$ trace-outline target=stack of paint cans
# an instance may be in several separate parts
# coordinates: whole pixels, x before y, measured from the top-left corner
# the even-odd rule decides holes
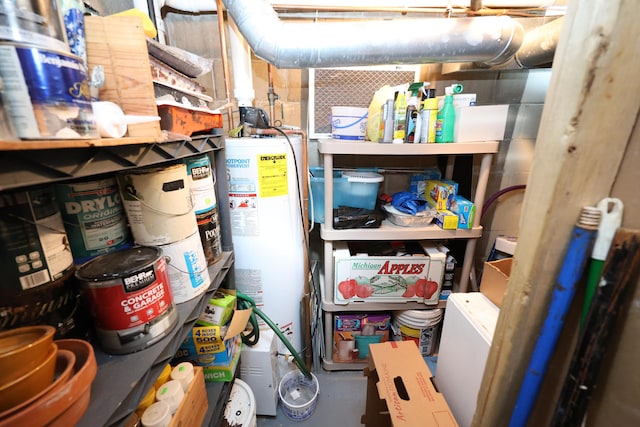
[[[67,35],[62,26],[62,18],[57,0],[0,0],[0,77],[4,82],[3,102],[7,105],[11,121],[19,137],[25,139],[75,139],[98,138],[99,134],[93,115],[89,90],[89,80],[87,67],[83,58],[73,53],[69,45]],[[65,8],[65,18],[83,20],[82,13]],[[74,31],[83,32],[78,21]],[[76,52],[83,52],[82,48]]]
[[[155,246],[161,249],[168,262],[168,274],[175,303],[181,303],[193,299],[207,290],[210,284],[210,278],[207,267],[207,262],[199,235],[186,165],[181,163],[173,165],[155,168],[145,168],[117,174],[117,179],[124,206],[135,244],[143,246]]]
[[[194,206],[200,237],[207,260],[208,265],[212,265],[220,259],[222,255],[220,222],[215,189],[214,173],[209,156],[206,154],[188,158],[184,160],[190,180],[191,190],[191,194]]]
[[[56,203],[52,186],[20,191],[0,193],[0,264],[3,277],[0,283],[0,330],[35,324],[48,324],[57,328],[57,337],[81,337],[86,333],[87,327],[78,316],[78,295],[70,280],[73,275],[73,258],[60,212]]]

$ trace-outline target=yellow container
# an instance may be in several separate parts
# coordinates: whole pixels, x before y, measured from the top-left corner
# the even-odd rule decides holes
[[[161,387],[165,382],[167,382],[170,376],[172,369],[171,365],[170,364],[166,364],[162,371],[154,383],[154,388],[157,389]]]
[[[155,387],[151,387],[140,402],[135,412],[141,418],[145,410],[152,405],[155,401],[155,395],[156,391]]]

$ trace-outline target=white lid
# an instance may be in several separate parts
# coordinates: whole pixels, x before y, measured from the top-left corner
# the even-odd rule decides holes
[[[165,402],[155,402],[146,409],[143,413],[141,419],[142,425],[145,427],[169,427],[171,419],[171,414],[169,405]]]
[[[176,380],[180,383],[185,393],[194,377],[194,371],[193,364],[189,362],[182,362],[174,367],[171,372],[170,377],[172,380]]]
[[[166,402],[169,406],[171,414],[174,414],[178,408],[182,399],[184,396],[184,392],[182,386],[179,381],[175,380],[169,380],[158,389],[156,393],[156,400],[160,402]]]
[[[360,171],[343,171],[343,177],[347,178],[348,182],[373,183],[378,183],[383,181],[384,177],[380,174],[374,172]]]
[[[255,397],[249,385],[245,382],[239,379],[235,379],[224,412],[224,417],[228,425],[233,426],[249,426],[251,421],[256,415],[256,404]]]

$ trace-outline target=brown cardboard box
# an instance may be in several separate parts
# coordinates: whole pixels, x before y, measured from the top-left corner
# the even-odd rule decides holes
[[[454,427],[458,426],[450,409],[442,394],[438,392],[432,382],[432,375],[416,345],[410,341],[392,341],[370,345],[370,354],[368,367],[364,371],[367,381],[366,411],[360,422],[367,427],[413,427],[417,426],[432,427]]]
[[[482,293],[493,302],[496,306],[501,307],[502,302],[509,278],[511,272],[512,258],[506,258],[500,260],[485,262],[480,287],[480,292]]]
[[[208,402],[202,367],[194,366],[194,377],[179,406],[172,418],[169,427],[183,427],[198,426],[202,424],[208,408]]]

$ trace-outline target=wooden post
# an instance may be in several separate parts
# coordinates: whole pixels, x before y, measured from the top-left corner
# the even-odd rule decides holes
[[[593,206],[610,194],[630,139],[640,108],[640,80],[636,75],[640,60],[638,55],[640,2],[617,0],[595,0],[591,2],[570,1],[554,60],[551,83],[546,99],[534,155],[534,161],[525,196],[518,244],[508,288],[503,304],[481,386],[473,425],[492,427],[506,425],[510,417],[549,299],[575,219],[583,206]],[[538,417],[550,419],[555,405],[540,405]],[[548,402],[553,402],[560,393],[561,381],[551,395],[541,396]],[[565,359],[569,360],[572,348],[564,348]]]

